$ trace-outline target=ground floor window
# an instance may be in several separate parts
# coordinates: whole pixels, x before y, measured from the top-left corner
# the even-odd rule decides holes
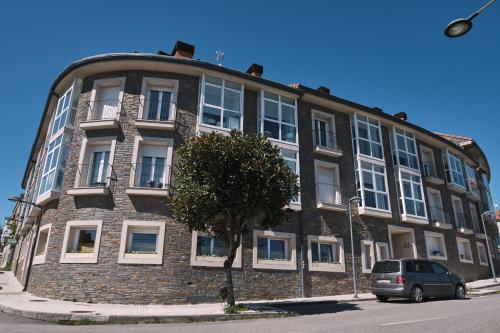
[[[486,248],[484,244],[479,242],[476,242],[478,253],[479,261],[481,265],[483,265],[487,266],[488,264],[487,253]]]
[[[51,224],[46,224],[42,226],[41,226],[39,230],[37,242],[35,250],[35,255],[33,259],[33,265],[45,263],[50,233],[51,228]]]
[[[197,231],[193,231],[192,237],[191,256],[191,265],[194,266],[223,267],[224,261],[226,260],[228,252],[227,246],[222,241],[207,235],[202,232]],[[241,268],[241,245],[237,250],[232,268]]]
[[[385,242],[377,242],[376,245],[376,255],[377,261],[382,261],[390,259],[389,246],[389,244]]]
[[[362,268],[362,272],[365,273],[371,273],[373,265],[374,265],[375,261],[375,257],[373,241],[369,240],[361,240],[361,250]]]
[[[162,264],[165,227],[165,223],[158,221],[124,221],[122,229],[121,241],[119,257],[119,263],[140,264]]]
[[[343,239],[332,236],[321,236],[307,235],[308,243],[308,253],[309,271],[315,271],[345,272]]]
[[[460,262],[469,263],[473,263],[472,251],[471,248],[470,241],[467,239],[459,237],[456,238],[457,243],[459,258]]]
[[[425,240],[426,244],[427,252],[427,257],[430,259],[447,260],[446,248],[443,234],[428,231],[424,231]]]
[[[94,220],[92,221],[67,221],[60,261],[62,263],[97,263],[102,226],[102,220]]]
[[[287,233],[270,231],[258,231],[254,231],[253,262],[253,267],[256,268],[280,269],[295,270],[296,268],[296,245],[295,234],[291,233]]]

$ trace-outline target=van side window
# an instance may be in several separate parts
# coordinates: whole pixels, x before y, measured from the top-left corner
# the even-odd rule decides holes
[[[434,273],[437,274],[441,275],[442,274],[446,274],[447,272],[447,271],[443,266],[433,262],[431,263]]]
[[[432,267],[429,262],[423,261],[418,261],[414,260],[412,261],[407,261],[406,264],[406,271],[412,273],[433,273],[433,271]]]

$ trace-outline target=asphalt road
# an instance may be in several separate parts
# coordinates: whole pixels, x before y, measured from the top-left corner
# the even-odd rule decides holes
[[[387,303],[372,301],[344,304],[339,304],[330,302],[311,305],[287,307],[304,315],[287,318],[204,323],[180,324],[108,325],[74,326],[64,326],[24,319],[10,316],[0,313],[0,333],[15,333],[19,332],[52,333],[92,332],[127,333],[131,332],[148,333],[188,332],[190,333],[229,332],[233,333],[284,332],[372,332],[500,332],[500,295],[496,294],[464,300],[452,300],[430,301],[419,304],[413,304],[406,301],[391,301]]]

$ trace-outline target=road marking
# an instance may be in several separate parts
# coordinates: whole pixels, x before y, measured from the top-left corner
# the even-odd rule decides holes
[[[422,319],[416,320],[406,321],[390,323],[383,324],[380,326],[388,326],[406,324],[419,322],[426,321],[438,320],[446,318],[447,317],[435,317],[433,318]]]

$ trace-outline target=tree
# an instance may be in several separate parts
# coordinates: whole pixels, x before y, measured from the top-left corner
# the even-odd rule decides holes
[[[247,135],[234,130],[228,135],[212,133],[190,139],[177,150],[178,161],[175,166],[173,193],[171,203],[174,218],[179,222],[187,225],[190,230],[200,231],[224,242],[227,254],[224,266],[228,305],[235,306],[235,301],[231,268],[243,235],[249,232],[251,225],[257,223],[266,228],[276,227],[286,219],[286,213],[284,209],[298,193],[297,176],[290,170],[281,157],[279,148],[275,147],[269,140],[260,135]]]

